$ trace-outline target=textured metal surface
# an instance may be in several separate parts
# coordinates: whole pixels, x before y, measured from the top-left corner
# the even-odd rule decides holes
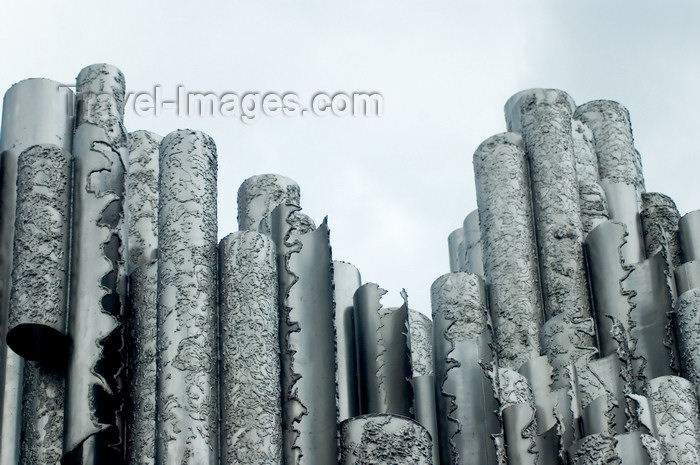
[[[654,193],[642,193],[641,221],[643,230],[646,253],[646,257],[650,257],[663,247],[667,247],[670,260],[674,267],[681,264],[681,252],[678,231],[680,215],[674,201],[669,197],[663,194],[652,192]]]
[[[277,205],[289,203],[295,205],[300,205],[300,189],[296,182],[286,177],[274,174],[264,174],[248,178],[240,186],[238,192],[238,222],[240,230],[252,230],[267,234],[271,234],[270,214]]]
[[[72,158],[71,154],[54,145],[36,145],[22,152],[18,160],[16,218],[13,253],[12,284],[8,322],[7,344],[17,353],[28,360],[58,361],[60,366],[64,365],[68,341],[65,334],[68,290]]]
[[[466,255],[464,271],[476,274],[483,278],[484,276],[483,251],[479,221],[478,210],[475,210],[466,216],[463,223],[465,255]]]
[[[124,263],[125,245],[125,226],[123,222],[123,208],[126,167],[128,163],[127,135],[122,123],[124,79],[120,71],[111,65],[90,65],[81,71],[77,79],[78,100],[74,141],[74,174],[69,333],[72,342],[68,364],[65,415],[66,421],[63,464],[80,464],[120,463],[123,456],[122,386],[124,329],[123,325],[126,287]]]
[[[604,464],[617,465],[621,465],[620,459],[616,453],[615,448],[617,441],[614,436],[603,434],[593,434],[585,437],[576,443],[569,451],[569,460],[572,465],[599,465]]]
[[[159,148],[163,137],[148,131],[136,131],[128,134],[129,162],[126,178],[126,201],[125,214],[127,218],[128,232],[128,274],[134,269],[157,258],[158,236],[158,196]]]
[[[629,316],[630,320],[630,347],[636,387],[639,392],[645,392],[644,387],[650,380],[659,376],[679,374],[678,354],[675,339],[673,320],[673,310],[675,299],[675,285],[673,281],[671,265],[668,260],[665,244],[662,244],[664,248],[643,262],[636,265],[622,284],[623,291],[629,293],[632,306]]]
[[[411,353],[412,385],[414,397],[413,410],[415,420],[426,428],[434,439],[432,456],[435,464],[439,465],[440,461],[436,405],[433,354],[433,327],[431,319],[425,315],[413,309],[409,309],[408,314],[409,344]]]
[[[492,340],[488,320],[484,283],[479,276],[464,272],[443,275],[432,284],[431,291],[434,331],[433,347],[435,364],[440,452],[442,461],[453,465],[476,464],[493,465],[497,463],[496,452],[493,436],[499,434],[500,427],[496,413],[498,408],[492,386],[481,364],[488,366],[493,360],[491,345]]]
[[[522,364],[531,358],[540,355],[539,331],[543,318],[543,314],[534,231],[527,161],[520,136],[512,132],[491,137],[481,144],[474,155],[474,166],[486,281],[490,286],[490,308],[494,326],[496,347],[501,366],[517,370]]]
[[[624,249],[624,255],[628,263],[634,263],[644,260],[644,244],[639,215],[641,204],[641,195],[644,191],[644,182],[640,157],[634,146],[629,114],[626,108],[614,101],[596,100],[582,105],[576,109],[574,117],[587,125],[593,133],[601,184],[605,191],[610,219],[621,222],[626,225],[629,234]]]
[[[158,327],[157,346],[158,356],[156,464],[186,463],[192,460],[202,464],[219,464],[219,434],[217,413],[219,408],[218,384],[217,239],[216,190],[217,156],[215,144],[209,136],[198,131],[183,130],[170,133],[162,140],[159,165],[159,243],[157,315]]]
[[[277,247],[279,280],[281,369],[282,367],[282,417],[284,448],[284,461],[286,465],[332,463],[337,460],[337,419],[335,369],[335,337],[330,244],[328,227],[325,220],[316,230],[307,231],[308,225],[297,223],[299,206],[285,204],[277,207],[271,214],[272,236]]]
[[[22,420],[22,429],[19,456],[19,464],[25,465],[46,464],[56,464],[61,458],[63,446],[64,420],[65,368],[56,366],[46,367],[39,362],[27,361],[24,366],[24,376]]]
[[[688,213],[681,217],[679,221],[679,240],[682,253],[683,261],[687,262],[689,261],[700,260],[700,210],[696,210]]]
[[[356,267],[349,263],[338,261],[333,261],[333,286],[335,310],[337,385],[338,422],[359,415],[359,402],[357,388],[357,379],[355,345],[355,331],[353,309],[353,300],[354,294],[361,284],[360,274]]]
[[[623,366],[617,354],[612,354],[603,358],[595,360],[590,363],[592,372],[600,381],[600,386],[596,386],[598,392],[593,391],[589,395],[593,400],[583,407],[582,415],[584,435],[596,434],[611,434],[624,433],[628,425],[628,407],[625,395],[631,393],[631,373],[624,376],[622,371],[628,368]]]
[[[448,235],[449,268],[451,272],[464,271],[466,263],[465,262],[466,256],[464,231],[463,228],[458,228]]]
[[[691,261],[680,265],[674,269],[674,273],[677,293],[679,295],[691,289],[700,287],[700,261]]]
[[[506,452],[509,464],[538,464],[540,451],[538,444],[536,409],[533,394],[528,381],[525,376],[513,370],[504,368],[497,370],[498,397],[500,413],[502,419],[505,439]]]
[[[408,309],[406,303],[400,308],[384,308],[379,300],[387,292],[374,283],[366,283],[359,288],[355,294],[354,299],[358,370],[358,383],[361,414],[390,413],[410,417],[413,395],[410,381],[412,374],[410,355],[408,343]]]
[[[127,322],[128,331],[126,340],[129,382],[127,386],[128,398],[126,421],[126,457],[129,464],[153,465],[155,460],[156,410],[156,393],[157,371],[156,365],[157,349],[157,284],[158,264],[156,259],[132,269],[129,278],[129,302]]]
[[[629,314],[631,307],[628,293],[623,293],[621,283],[629,275],[630,267],[625,265],[622,256],[622,248],[627,237],[624,224],[608,221],[597,226],[594,230],[590,232],[585,241],[585,248],[591,282],[592,297],[598,336],[600,352],[603,357],[616,352],[619,346],[621,337],[625,342],[625,347],[629,341]],[[621,332],[616,331],[618,327],[622,328]]]
[[[684,377],[688,379],[695,385],[696,389],[700,393],[700,352],[697,347],[700,347],[700,288],[695,288],[685,292],[679,296],[675,306],[679,353],[682,366],[682,372]]]
[[[571,127],[571,99],[565,92],[553,89],[533,89],[513,95],[506,105],[512,112],[507,114],[512,119],[518,119],[529,164],[535,229],[536,234],[544,310],[547,319],[565,312],[571,319],[590,317],[590,306],[582,246],[583,238]]]
[[[579,196],[579,202],[583,238],[596,226],[609,218],[605,192],[600,184],[598,169],[598,163],[594,147],[593,133],[585,124],[578,120],[572,120],[572,134],[573,150],[576,164],[575,165]]]
[[[221,366],[221,443],[223,464],[282,464],[281,404],[278,290],[275,246],[270,237],[254,231],[241,231],[226,236],[219,245],[220,262]]]
[[[340,426],[340,434],[341,454],[339,464],[344,465],[433,465],[433,460],[431,456],[432,440],[427,430],[419,424],[408,418],[387,414],[362,415],[345,421]]]
[[[0,179],[0,253],[0,338],[4,341],[7,330],[14,237],[17,161],[21,152],[34,145],[41,144],[52,144],[60,147],[67,152],[71,151],[73,124],[73,93],[68,87],[59,87],[59,83],[46,79],[28,79],[13,85],[5,94],[3,103],[2,124],[0,136],[0,164],[2,168]],[[0,465],[15,464],[18,460],[23,360],[3,342],[0,346],[0,417]]]
[[[664,376],[650,380],[650,399],[653,407],[659,439],[665,452],[665,463],[670,463],[678,465],[688,465],[700,463],[700,416],[698,410],[698,402],[694,388],[688,380],[675,376]]]

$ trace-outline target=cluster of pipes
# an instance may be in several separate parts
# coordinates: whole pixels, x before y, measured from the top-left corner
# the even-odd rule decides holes
[[[238,230],[217,243],[217,156],[214,141],[200,131],[179,130],[162,137],[146,131],[127,132],[123,125],[125,82],[121,72],[109,64],[88,65],[77,77],[76,91],[47,79],[29,79],[10,87],[4,98],[1,133],[0,332],[0,465],[33,464],[388,464],[700,464],[698,390],[700,380],[700,284],[700,210],[681,217],[670,198],[646,191],[626,109],[613,101],[593,101],[578,107],[564,91],[535,89],[515,94],[505,106],[509,132],[487,139],[474,154],[478,207],[449,238],[450,271],[431,286],[433,320],[404,305],[386,309],[380,302],[386,291],[373,283],[362,284],[359,271],[349,263],[332,260],[327,220],[318,225],[301,211],[299,185],[280,175],[258,175],[245,180],[238,192]]]

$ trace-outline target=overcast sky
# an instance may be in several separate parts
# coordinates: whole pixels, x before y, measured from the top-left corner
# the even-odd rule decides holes
[[[236,230],[236,190],[243,180],[255,174],[280,173],[300,183],[303,209],[319,223],[328,214],[334,259],[349,261],[359,268],[364,282],[374,281],[390,291],[384,305],[400,303],[399,292],[405,286],[411,307],[430,314],[429,286],[448,269],[447,237],[476,206],[471,156],[481,141],[505,129],[502,106],[513,93],[533,86],[565,89],[578,104],[595,99],[616,99],[630,110],[636,145],[642,156],[647,189],[671,195],[683,214],[700,207],[700,145],[695,139],[700,131],[700,2],[684,1],[454,1],[250,2],[176,1],[64,2],[28,0],[2,3],[0,86],[2,90],[27,77],[45,77],[70,84],[82,67],[99,61],[114,64],[125,73],[128,91],[139,92],[162,86],[164,98],[174,97],[178,84],[190,91],[248,93],[295,92],[303,103],[319,92],[380,92],[385,100],[382,118],[296,117],[263,118],[250,126],[233,117],[177,117],[174,111],[165,111],[158,117],[127,114],[127,130],[148,129],[164,135],[177,128],[200,129],[216,139],[219,161],[219,238]]]

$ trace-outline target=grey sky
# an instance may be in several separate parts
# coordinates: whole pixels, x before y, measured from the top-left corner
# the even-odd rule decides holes
[[[696,107],[700,99],[700,3],[688,1],[514,1],[258,2],[149,2],[128,0],[117,2],[5,2],[2,6],[0,90],[28,77],[44,77],[71,83],[81,68],[96,61],[117,65],[126,75],[128,91],[145,91],[160,83],[166,98],[181,84],[190,91],[235,92],[295,92],[304,100],[319,92],[377,91],[384,95],[384,115],[380,118],[264,118],[252,126],[233,118],[177,118],[172,110],[157,118],[127,115],[128,130],[149,129],[164,135],[175,128],[200,128],[216,139],[219,155],[219,238],[236,229],[236,191],[241,182],[251,175],[272,172],[292,177],[301,185],[303,209],[319,223],[328,214],[334,258],[353,262],[360,270],[364,281],[374,281],[390,291],[384,304],[398,304],[400,288],[407,288],[410,306],[429,314],[429,286],[439,276],[448,271],[447,236],[476,205],[471,156],[481,141],[505,129],[503,106],[512,93],[531,87],[555,87],[567,91],[579,104],[599,98],[618,100],[630,110],[637,148],[642,156],[648,191],[664,192],[675,199],[682,214],[700,207],[700,149],[694,138],[700,131],[700,117]]]

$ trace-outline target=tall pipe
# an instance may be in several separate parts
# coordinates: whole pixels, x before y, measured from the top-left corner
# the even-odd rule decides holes
[[[219,244],[220,307],[221,321],[221,372],[220,376],[221,394],[221,437],[222,463],[228,465],[248,463],[271,464],[282,464],[283,446],[281,424],[281,401],[278,290],[275,245],[269,236],[253,231],[240,231],[226,236]]]
[[[335,309],[337,384],[338,420],[340,422],[359,414],[359,407],[355,337],[354,309],[353,298],[354,294],[361,285],[361,279],[359,271],[352,264],[339,261],[333,261],[333,286]]]
[[[217,227],[216,190],[217,156],[215,144],[209,136],[198,131],[180,130],[168,134],[161,142],[159,164],[159,188],[158,235],[159,241],[157,315],[157,409],[156,464],[186,463],[196,457],[198,464],[218,464],[219,456],[218,397]]]
[[[282,380],[282,417],[285,464],[302,465],[306,464],[333,463],[337,460],[337,419],[335,369],[335,333],[333,307],[332,268],[328,226],[325,220],[317,229],[311,231],[304,215],[298,215],[299,206],[284,204],[273,210],[271,217],[271,231],[276,245],[279,275],[280,333]]]
[[[74,169],[69,330],[71,345],[68,363],[65,414],[64,464],[122,463],[123,459],[123,380],[124,312],[126,297],[125,261],[126,235],[123,213],[125,174],[128,163],[127,134],[123,125],[124,76],[112,65],[98,64],[83,68],[77,78],[77,123],[74,138]]]
[[[528,166],[521,135],[513,133],[504,133],[492,137],[483,142],[474,154],[474,167],[484,261],[485,277],[490,290],[490,307],[495,333],[495,344],[501,366],[516,370],[529,359],[540,355],[539,330],[543,321],[543,312],[537,254],[533,223]]]
[[[0,178],[0,256],[0,338],[5,341],[10,296],[16,204],[17,161],[20,154],[28,148],[38,144],[54,144],[70,154],[72,148],[73,122],[73,91],[57,82],[46,79],[28,79],[13,85],[5,94],[3,103],[2,124],[0,135],[0,164],[2,168]],[[23,360],[3,342],[0,346],[0,428],[0,465],[15,465],[18,459],[20,428]]]

